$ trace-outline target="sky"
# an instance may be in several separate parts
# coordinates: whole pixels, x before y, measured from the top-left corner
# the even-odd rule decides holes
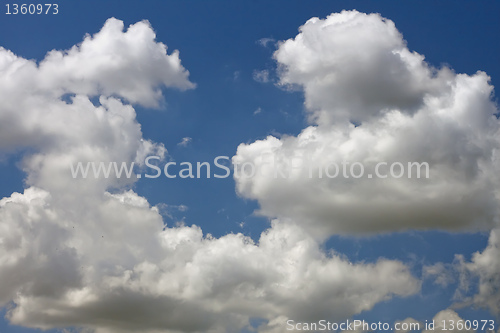
[[[287,323],[342,322],[355,319],[393,324],[399,322],[491,320],[497,333],[500,311],[499,110],[495,89],[500,83],[498,1],[444,1],[60,1],[57,14],[5,14],[15,3],[2,1],[0,25],[0,333],[40,331],[97,333],[158,332],[299,332],[300,325],[288,330]],[[178,174],[181,162],[210,162],[220,155],[233,163],[264,169],[264,155],[277,162],[306,157],[309,168],[282,178],[257,173],[251,177],[213,177],[224,172],[214,168],[210,178],[147,178],[156,172],[145,162],[146,156],[158,156],[157,164],[177,163],[168,170]],[[428,162],[430,178],[307,177],[309,169],[315,172],[343,162],[360,162],[369,170],[377,163]],[[134,178],[72,177],[71,164],[91,162],[135,163]],[[284,162],[276,167],[287,174],[290,165]]]

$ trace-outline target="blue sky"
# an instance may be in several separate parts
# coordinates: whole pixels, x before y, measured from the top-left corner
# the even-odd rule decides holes
[[[492,1],[473,2],[459,1],[376,1],[274,1],[270,3],[262,1],[231,2],[227,1],[68,1],[59,3],[59,15],[2,15],[0,19],[0,46],[23,58],[41,62],[49,50],[66,50],[81,42],[85,34],[97,34],[110,17],[123,20],[125,27],[147,19],[156,34],[156,41],[168,45],[168,54],[179,49],[182,66],[189,71],[189,81],[196,83],[196,88],[183,91],[162,87],[163,96],[160,107],[156,109],[134,103],[143,138],[163,143],[170,159],[177,161],[211,161],[216,156],[234,156],[240,143],[249,145],[270,135],[281,138],[285,135],[295,137],[310,124],[302,88],[287,89],[278,85],[281,76],[274,53],[280,46],[275,43],[296,37],[300,26],[313,17],[324,19],[330,14],[353,9],[366,13],[379,13],[383,17],[393,21],[406,42],[409,50],[424,55],[426,63],[437,68],[448,66],[456,72],[472,76],[479,70],[486,72],[491,78],[490,84],[496,88],[500,81],[498,34],[500,3]],[[353,314],[354,318],[392,322],[410,317],[423,321],[451,307],[464,319],[498,319],[499,313],[480,302],[470,301],[481,275],[471,274],[469,305],[458,306],[459,270],[456,255],[463,255],[464,262],[472,262],[474,253],[486,249],[493,225],[478,232],[469,232],[464,228],[443,228],[437,223],[435,228],[428,227],[415,231],[413,226],[378,231],[369,235],[355,233],[332,233],[318,244],[324,253],[333,253],[353,263],[363,265],[376,264],[383,258],[404,263],[422,287],[404,296],[384,297],[367,310]],[[235,179],[160,179],[141,179],[128,187],[147,199],[150,205],[159,205],[164,221],[171,228],[181,221],[187,226],[196,225],[217,238],[230,234],[242,233],[258,242],[262,232],[270,227],[270,220],[290,218],[280,208],[261,214],[256,213],[267,198],[257,193],[237,193]],[[0,193],[2,198],[30,187],[26,172],[22,172],[22,159],[39,149],[36,144],[0,150]],[[455,277],[444,287],[424,274],[425,268],[441,262],[447,267],[447,274]],[[11,325],[7,319],[0,320],[0,333],[35,331],[21,325],[42,327],[35,317],[20,319],[19,325]],[[269,82],[255,80],[255,72],[268,70]],[[4,304],[2,315],[17,302],[12,300]],[[68,326],[86,326],[84,319],[77,319]],[[46,320],[47,328],[67,326]],[[186,146],[178,145],[186,136],[192,139]],[[103,328],[101,332],[113,332],[113,326]],[[99,324],[92,322],[86,327],[99,328]],[[261,41],[265,38],[271,39],[265,46]],[[23,286],[18,292],[22,293],[29,287]],[[498,100],[493,95],[492,106]],[[186,206],[186,210],[175,207]]]

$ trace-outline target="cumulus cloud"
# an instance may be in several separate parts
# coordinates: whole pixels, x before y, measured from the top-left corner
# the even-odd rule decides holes
[[[472,304],[489,310],[493,315],[498,317],[500,314],[500,263],[498,259],[500,256],[500,229],[491,230],[487,247],[481,252],[475,252],[470,262],[466,262],[462,257],[461,264],[458,268],[460,272],[462,282],[459,287],[458,292],[465,304]],[[478,279],[477,288],[469,289],[471,282],[475,280]]]
[[[83,42],[65,51],[54,50],[48,53],[43,61],[38,65],[33,61],[20,58],[4,48],[0,48],[0,68],[3,73],[0,83],[1,92],[8,96],[12,96],[3,107],[16,107],[7,103],[22,94],[32,93],[31,102],[42,93],[57,98],[65,94],[102,95],[108,96],[118,95],[129,101],[147,106],[157,106],[162,94],[159,86],[173,87],[183,90],[193,88],[194,84],[188,80],[189,73],[181,65],[178,51],[174,51],[168,56],[166,45],[155,41],[155,34],[147,21],[136,23],[123,32],[123,22],[116,19],[109,19],[101,30],[93,36],[87,35]]]
[[[298,85],[304,90],[306,106],[312,113],[312,118],[322,123],[330,123],[346,119],[358,122],[377,117],[390,110],[397,109],[410,114],[423,105],[426,95],[440,95],[450,90],[446,82],[454,77],[447,67],[439,71],[430,67],[423,61],[424,57],[415,52],[409,51],[404,40],[392,21],[384,19],[376,14],[366,14],[355,11],[344,11],[339,14],[333,14],[323,20],[313,17],[300,28],[300,32],[295,38],[282,42],[274,56],[281,68],[280,84],[285,85]]]
[[[182,90],[193,88],[194,84],[188,80],[189,73],[182,67],[177,50],[168,55],[166,45],[155,41],[156,35],[147,21],[140,22],[130,26],[127,31],[123,32],[124,25],[122,21],[115,19],[109,19],[99,33],[92,36],[87,35],[82,43],[65,52],[51,50],[40,64],[40,84],[50,91],[91,95],[107,95],[118,94],[131,102],[138,103],[148,106],[156,106],[161,94],[160,85],[178,88]]]
[[[294,221],[320,237],[337,234],[389,232],[409,229],[486,230],[493,227],[499,220],[499,175],[498,150],[500,141],[497,105],[492,100],[493,87],[489,83],[489,77],[482,71],[473,75],[457,74],[447,67],[437,69],[426,63],[423,56],[408,49],[406,42],[391,21],[376,14],[366,14],[355,11],[344,11],[322,19],[312,18],[303,25],[295,38],[281,42],[274,55],[279,67],[280,83],[285,86],[301,89],[304,93],[306,113],[311,124],[296,136],[270,137],[248,144],[240,144],[233,162],[239,164],[252,163],[258,171],[254,177],[240,177],[236,179],[239,195],[259,201],[261,214]],[[405,170],[402,178],[378,178],[374,176],[375,165],[380,162],[388,163],[380,168],[386,175],[393,163]],[[357,176],[360,167],[355,162],[364,165],[364,177],[356,178],[349,175],[352,165]],[[408,163],[421,163],[421,177],[417,178],[417,166]],[[425,162],[429,167],[429,179],[425,178]],[[343,176],[343,162],[347,167],[347,177]],[[341,169],[335,177],[335,166]]]
[[[163,156],[166,151],[162,144],[154,144],[148,140],[143,140],[139,125],[135,118],[135,110],[118,98],[148,106],[157,105],[162,95],[160,87],[174,87],[185,89],[195,87],[187,78],[188,72],[181,66],[177,50],[167,56],[165,45],[155,41],[155,34],[147,21],[136,23],[123,32],[123,22],[110,18],[101,30],[93,36],[87,35],[83,42],[66,51],[52,51],[38,64],[15,55],[10,51],[0,48],[0,97],[2,101],[0,116],[0,149],[7,152],[27,148],[35,148],[36,154],[25,155],[22,165],[28,174],[27,183],[42,185],[48,188],[69,185],[65,182],[69,176],[68,164],[79,161],[124,161],[151,154]],[[99,180],[102,189],[112,185],[121,185],[119,180],[111,179]],[[99,96],[97,105],[90,101],[92,96]]]
[[[191,331],[233,331],[247,325],[249,316],[273,319],[282,316],[299,320],[317,320],[325,317],[342,319],[369,309],[375,304],[394,295],[406,296],[419,290],[419,283],[401,262],[381,260],[373,264],[353,264],[336,255],[327,255],[321,251],[320,245],[297,228],[276,221],[271,228],[262,234],[258,243],[238,233],[216,238],[206,235],[196,226],[166,228],[156,208],[150,207],[145,199],[130,191],[117,194],[104,193],[101,197],[81,198],[73,202],[61,202],[42,189],[31,187],[22,194],[16,193],[0,202],[0,218],[2,222],[0,286],[0,300],[4,305],[11,301],[16,305],[7,316],[12,323],[31,327],[84,326],[96,328],[97,332],[138,330]]]
[[[149,154],[166,155],[164,146],[143,138],[132,103],[155,107],[161,96],[161,87],[192,88],[176,52],[167,55],[165,45],[154,40],[154,32],[146,21],[137,23],[124,32],[121,20],[109,19],[100,32],[67,51],[51,51],[40,64],[23,59],[4,49],[0,49],[0,128],[1,152],[22,151],[27,188],[0,200],[0,305],[7,308],[7,317],[13,324],[44,329],[59,327],[83,327],[86,332],[234,332],[248,326],[251,317],[261,318],[272,325],[284,318],[314,320],[320,317],[345,318],[372,308],[376,303],[397,296],[411,295],[419,290],[421,284],[400,261],[381,259],[374,263],[351,263],[340,255],[322,251],[322,245],[296,225],[275,220],[256,242],[241,234],[229,234],[216,239],[195,226],[166,226],[157,207],[151,207],[147,200],[130,189],[135,179],[102,178],[73,179],[70,170],[71,163],[91,161],[131,163]]]

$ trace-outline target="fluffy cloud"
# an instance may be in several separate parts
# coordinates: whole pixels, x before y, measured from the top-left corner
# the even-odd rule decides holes
[[[461,271],[461,277],[464,281],[460,287],[463,290],[459,290],[460,294],[468,291],[470,280],[479,279],[478,283],[477,290],[474,289],[475,294],[469,298],[465,298],[466,303],[471,303],[475,305],[489,310],[495,316],[500,316],[500,263],[498,259],[500,256],[500,229],[495,229],[491,231],[487,247],[481,252],[476,252],[469,263],[462,260]]]
[[[281,85],[301,88],[304,92],[306,111],[312,124],[296,136],[272,137],[239,146],[233,162],[239,164],[253,164],[258,171],[254,177],[236,177],[237,191],[244,197],[258,200],[261,213],[267,216],[298,221],[311,232],[324,237],[331,234],[388,232],[411,229],[473,230],[492,228],[499,219],[498,191],[499,179],[498,149],[500,141],[498,119],[493,115],[499,111],[491,98],[493,89],[486,74],[480,71],[473,75],[456,74],[449,68],[436,69],[425,62],[423,56],[408,49],[404,40],[392,22],[376,14],[365,14],[354,11],[344,11],[324,19],[312,18],[304,24],[295,38],[282,42],[274,55],[279,67]],[[388,163],[380,168],[387,175],[393,163],[401,163],[406,173],[401,177],[376,178],[374,172],[378,162]],[[429,164],[429,179],[425,178],[424,166],[420,178],[416,176],[417,167],[408,165],[412,162]],[[353,174],[357,175],[360,169],[356,162],[364,165],[365,175],[358,179],[350,175],[351,166],[355,165]],[[343,162],[346,166],[347,178],[343,176]],[[335,177],[335,165],[339,166],[339,174]],[[412,167],[412,177],[407,176]]]
[[[375,13],[369,15],[355,11],[344,11],[339,14],[333,14],[323,20],[314,17],[308,21],[299,29],[300,33],[294,38],[281,43],[274,56],[281,68],[280,84],[285,85],[298,85],[304,90],[306,106],[317,123],[333,123],[345,119],[360,122],[372,118],[376,118],[388,111],[398,109],[411,114],[420,108],[424,102],[426,95],[440,95],[449,91],[448,80],[453,79],[452,73],[447,68],[437,71],[426,64],[422,55],[409,51],[404,40],[392,21],[384,19]]]
[[[167,55],[165,45],[155,41],[154,33],[146,22],[136,23],[123,32],[123,22],[110,18],[100,32],[65,52],[53,51],[39,64],[19,57],[4,49],[0,49],[0,148],[3,152],[22,151],[22,166],[27,175],[25,190],[0,200],[0,306],[7,306],[7,318],[14,324],[45,329],[55,327],[82,327],[100,333],[115,332],[235,332],[248,325],[250,317],[260,317],[274,325],[284,318],[299,320],[314,320],[320,317],[347,318],[395,295],[405,296],[418,292],[420,285],[404,264],[398,261],[381,259],[374,264],[352,263],[337,254],[323,252],[322,245],[297,226],[276,220],[257,242],[240,234],[231,234],[218,238],[206,235],[196,226],[166,227],[157,207],[151,207],[146,199],[127,189],[136,180],[112,177],[105,179],[72,179],[70,165],[79,161],[126,162],[138,161],[148,154],[165,155],[164,146],[144,139],[132,103],[155,106],[161,96],[161,87],[192,88],[187,72],[181,65],[177,53]]]
[[[138,103],[148,106],[156,106],[161,94],[160,85],[167,87],[175,87],[183,90],[193,88],[194,84],[187,79],[189,74],[180,63],[178,50],[167,56],[167,45],[155,41],[156,35],[147,21],[140,22],[130,26],[127,31],[123,32],[124,25],[122,21],[115,19],[109,19],[99,33],[92,36],[86,36],[82,43],[65,52],[51,51],[40,64],[39,84],[49,90],[66,93],[72,93],[90,95],[107,95],[118,94],[131,102]]]
[[[26,148],[34,148],[37,153],[25,156],[22,165],[28,175],[27,184],[37,184],[47,188],[64,187],[68,186],[67,180],[70,176],[68,164],[78,161],[125,161],[150,154],[165,155],[164,147],[143,139],[140,127],[135,118],[135,110],[116,97],[148,106],[156,105],[162,96],[160,88],[164,86],[185,89],[195,87],[187,78],[188,72],[181,66],[177,51],[170,55],[166,54],[166,46],[155,41],[155,34],[147,22],[140,22],[130,26],[127,31],[123,32],[123,22],[110,18],[100,32],[92,36],[86,36],[83,42],[67,51],[51,51],[39,64],[19,57],[0,47],[0,97],[2,101],[0,116],[0,148],[4,151],[14,151]],[[116,178],[96,181],[101,190],[110,186],[121,184]],[[91,97],[98,95],[99,99],[98,106],[91,102]]]
[[[189,331],[233,331],[247,325],[249,316],[271,319],[283,316],[297,320],[316,320],[327,317],[341,319],[371,308],[376,303],[395,295],[405,296],[417,292],[419,285],[404,265],[395,261],[381,260],[374,264],[353,264],[338,256],[323,254],[317,242],[303,233],[301,229],[276,222],[261,237],[257,244],[239,233],[216,238],[206,235],[197,226],[165,228],[157,210],[148,206],[147,201],[131,191],[91,199],[90,204],[84,199],[68,207],[68,202],[60,203],[43,190],[31,187],[22,194],[15,194],[0,201],[2,226],[1,277],[0,301],[4,304],[12,300],[16,306],[8,312],[8,317],[12,323],[41,328],[60,326],[83,326],[98,328],[97,332],[138,330]],[[74,211],[78,204],[83,211]]]

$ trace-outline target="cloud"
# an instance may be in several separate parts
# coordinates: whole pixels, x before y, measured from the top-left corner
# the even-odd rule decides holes
[[[252,163],[261,172],[252,177],[241,177],[236,180],[238,192],[241,196],[259,201],[261,215],[296,222],[320,238],[333,234],[362,234],[417,229],[421,230],[438,229],[455,231],[488,230],[499,220],[499,120],[493,115],[499,112],[491,98],[493,89],[486,74],[480,71],[473,75],[457,74],[447,67],[437,69],[426,63],[423,56],[409,50],[393,22],[376,14],[365,14],[354,11],[343,11],[323,19],[313,18],[305,23],[296,37],[280,43],[274,56],[278,64],[280,84],[301,89],[304,93],[306,113],[311,124],[295,136],[270,137],[247,144],[240,144],[232,161],[239,164]],[[417,178],[414,167],[412,177],[368,178],[378,162],[400,163],[409,171],[408,163],[428,163],[430,179]],[[328,178],[323,170],[346,162],[349,169],[356,162],[363,164],[366,172],[363,178],[344,177]],[[273,168],[286,175],[273,173]]]
[[[256,115],[261,113],[262,112],[262,108],[260,107],[258,107],[253,113],[253,115]]]
[[[154,32],[146,22],[137,23],[124,32],[121,20],[109,19],[100,32],[67,51],[51,51],[39,65],[0,49],[0,98],[1,153],[17,151],[23,155],[21,166],[26,173],[26,190],[0,199],[0,306],[7,308],[6,316],[12,324],[43,329],[81,326],[87,332],[234,332],[248,326],[251,317],[274,323],[281,318],[313,320],[319,317],[345,318],[372,308],[376,303],[398,296],[404,297],[418,292],[421,284],[401,261],[381,259],[374,263],[351,263],[339,254],[323,252],[322,245],[298,226],[276,219],[257,242],[241,234],[229,234],[216,239],[196,226],[166,226],[158,207],[152,207],[147,200],[130,189],[136,179],[102,178],[73,179],[70,170],[71,163],[91,161],[131,163],[149,154],[165,155],[166,151],[163,145],[144,139],[132,104],[155,106],[160,101],[162,87],[193,88],[176,52],[167,56],[165,45],[154,41]]]
[[[269,82],[269,71],[267,70],[254,70],[253,73],[253,79],[258,82],[262,83],[266,83]]]
[[[192,141],[192,138],[190,137],[184,137],[183,139],[182,137],[181,143],[180,141],[177,145],[181,147],[185,147],[189,145]]]
[[[138,103],[148,106],[156,106],[161,94],[158,86],[173,87],[183,90],[194,88],[194,84],[188,80],[189,73],[181,66],[178,50],[167,56],[167,45],[155,41],[156,36],[148,22],[143,21],[130,26],[127,31],[123,32],[124,25],[122,21],[115,19],[109,19],[99,33],[93,36],[87,35],[82,43],[66,51],[51,51],[40,64],[39,69],[38,84],[48,90],[59,93],[70,93],[90,95],[110,95],[117,94],[134,103]]]
[[[481,252],[474,253],[470,262],[467,262],[462,259],[460,268],[461,278],[463,281],[459,287],[458,293],[462,298],[465,304],[472,304],[489,310],[493,315],[498,317],[500,314],[500,263],[498,259],[500,256],[500,229],[491,230],[487,247]],[[470,290],[470,282],[476,279],[478,279],[478,283],[477,288]]]
[[[432,265],[426,266],[423,267],[423,278],[430,278],[434,279],[434,283],[444,288],[451,284],[455,282],[454,269],[452,265],[439,262]]]
[[[8,152],[34,147],[35,154],[26,154],[22,162],[23,168],[28,174],[27,183],[40,185],[48,189],[60,186],[68,189],[67,180],[70,176],[68,167],[71,163],[91,161],[127,161],[135,157],[139,158],[151,154],[164,156],[166,151],[163,145],[144,140],[133,108],[120,99],[148,106],[157,106],[162,96],[161,87],[173,87],[186,90],[195,86],[187,79],[188,73],[181,65],[177,50],[167,56],[165,45],[155,41],[155,33],[146,21],[136,23],[123,32],[123,22],[109,18],[100,32],[92,36],[87,35],[83,42],[66,51],[51,51],[39,64],[19,57],[0,47],[0,97],[3,101],[0,110],[0,150]],[[101,190],[110,186],[123,185],[127,180],[110,179],[95,181]],[[96,102],[92,102],[91,97],[99,96]]]
[[[280,84],[285,85],[297,85],[304,90],[306,107],[311,113],[311,117],[321,123],[330,123],[345,119],[359,122],[372,118],[377,118],[385,113],[395,109],[411,115],[424,104],[424,97],[439,96],[449,91],[451,87],[447,83],[454,76],[448,68],[437,70],[428,66],[421,55],[408,49],[404,40],[392,21],[383,18],[377,14],[366,14],[355,11],[343,11],[342,13],[329,15],[325,20],[314,18],[309,20],[300,28],[300,32],[295,38],[282,42],[274,55],[281,69]]]
[[[370,309],[373,305],[394,295],[406,296],[419,291],[419,283],[401,262],[382,259],[373,264],[352,264],[338,255],[324,255],[319,244],[300,229],[275,221],[270,229],[262,234],[258,243],[238,233],[216,238],[206,235],[197,226],[165,227],[157,210],[132,191],[115,194],[104,193],[101,198],[83,198],[62,202],[43,190],[31,187],[22,194],[16,193],[0,202],[0,217],[2,221],[2,236],[0,282],[0,300],[4,305],[11,301],[16,305],[6,315],[12,323],[29,327],[48,328],[63,326],[82,326],[118,332],[160,330],[201,331],[220,330],[246,326],[249,315],[270,319],[281,316],[303,320],[313,320],[326,317],[340,319]]]

